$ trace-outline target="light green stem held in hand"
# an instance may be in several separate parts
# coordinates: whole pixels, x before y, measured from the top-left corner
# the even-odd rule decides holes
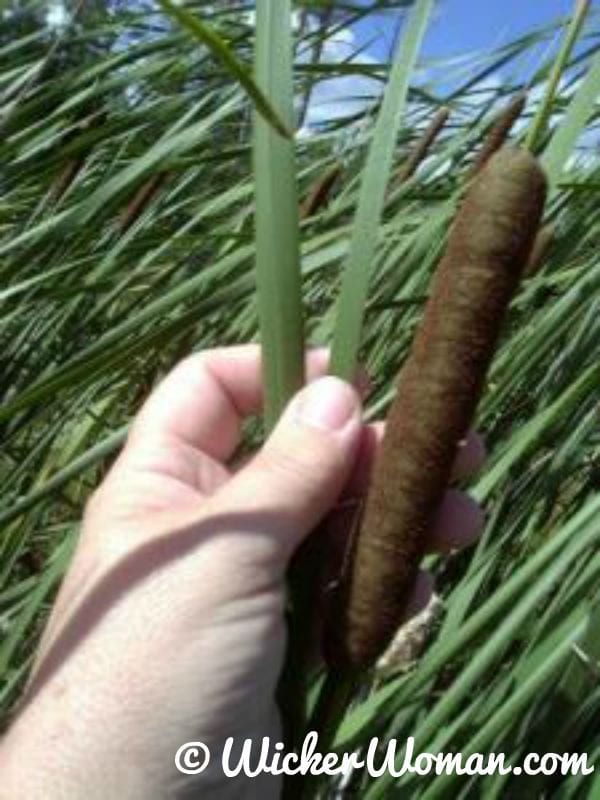
[[[265,382],[265,421],[267,429],[271,429],[290,398],[303,384],[304,343],[301,294],[298,203],[294,142],[282,136],[257,112],[254,119],[254,149],[256,254],[259,318]],[[291,23],[291,5],[289,0],[259,0],[256,5],[256,34],[255,77],[257,83],[288,129],[294,127],[293,58]]]

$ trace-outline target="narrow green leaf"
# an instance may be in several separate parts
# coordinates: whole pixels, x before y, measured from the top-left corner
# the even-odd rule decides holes
[[[24,607],[17,621],[11,628],[10,635],[4,639],[0,648],[0,675],[5,673],[13,657],[33,619],[48,595],[60,579],[72,555],[73,547],[75,543],[75,531],[72,529],[57,548],[51,563],[40,578],[34,590],[30,592]]]
[[[527,145],[534,153],[539,141],[545,132],[562,75],[567,67],[570,56],[581,31],[590,6],[591,0],[576,0],[574,12],[560,51],[553,66],[544,97],[530,128],[527,139]]]
[[[409,86],[423,37],[426,31],[434,0],[418,0],[410,14],[404,35],[398,47],[389,83],[386,90],[375,128],[362,181],[351,241],[349,258],[347,263],[338,305],[332,352],[332,372],[347,379],[353,377],[359,348],[370,275],[375,255],[381,218],[400,124],[406,104]]]
[[[300,271],[298,202],[294,142],[282,136],[257,113],[254,120],[254,151],[256,243],[256,268],[260,327],[265,378],[265,418],[267,428],[271,428],[289,399],[303,383],[303,356],[304,346]],[[256,62],[255,70],[257,82],[283,119],[286,126],[293,128],[294,112],[291,7],[289,0],[261,0],[257,3]]]
[[[240,62],[224,40],[207,25],[180,5],[176,5],[172,0],[158,0],[164,11],[178,22],[197,39],[203,43],[241,85],[253,102],[258,112],[283,136],[288,138],[292,136],[293,126],[285,123],[262,90],[253,79],[247,67]]]
[[[569,105],[565,115],[558,126],[542,158],[542,163],[547,173],[553,193],[567,163],[575,148],[578,140],[594,112],[596,100],[600,94],[600,55],[595,57],[585,77]]]
[[[90,468],[101,462],[118,450],[125,442],[128,426],[124,426],[110,434],[100,442],[81,455],[75,458],[66,466],[60,470],[41,485],[35,488],[26,496],[6,508],[0,508],[0,525],[5,525],[26,512],[39,502],[64,486]]]

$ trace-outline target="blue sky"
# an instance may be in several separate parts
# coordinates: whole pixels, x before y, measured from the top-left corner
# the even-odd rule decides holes
[[[424,56],[432,58],[461,54],[468,50],[486,50],[512,40],[536,27],[551,23],[571,13],[574,5],[573,0],[439,0],[432,24],[429,30],[424,47]],[[394,25],[388,19],[385,24],[381,21],[374,26],[372,22],[360,24],[357,29],[360,39],[371,39],[375,34],[379,39],[379,48],[385,51],[393,34]]]
[[[466,50],[487,50],[513,40],[537,27],[553,22],[571,13],[573,8],[573,0],[486,0],[441,0],[433,23],[428,34],[424,47],[424,56],[442,56],[455,55]]]
[[[481,55],[484,60],[496,49],[540,28],[562,22],[572,14],[575,0],[438,0],[423,47],[421,60],[425,82],[432,81],[437,93],[446,94],[471,76],[473,70],[472,55]],[[365,19],[327,45],[323,60],[342,60],[363,47],[356,61],[370,60],[381,61],[389,58],[401,18],[398,12],[389,12]],[[364,99],[380,89],[382,84],[355,75],[321,82],[314,93],[309,117],[311,123],[355,112],[363,106]],[[526,83],[539,65],[555,54],[560,45],[561,31],[557,30],[517,60],[491,74],[481,86],[482,91],[493,91],[504,82],[514,85]],[[600,0],[593,0],[592,9],[600,11]],[[469,65],[460,67],[466,60]]]

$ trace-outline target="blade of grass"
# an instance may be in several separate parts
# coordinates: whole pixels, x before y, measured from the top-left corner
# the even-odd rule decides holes
[[[357,210],[353,228],[349,254],[338,304],[332,351],[332,372],[344,378],[351,378],[354,372],[359,348],[370,274],[378,239],[379,227],[400,124],[406,105],[410,81],[433,6],[432,0],[418,0],[410,14],[404,35],[400,41],[375,128],[362,180]]]
[[[595,102],[600,94],[600,56],[596,56],[575,95],[572,99],[563,118],[557,128],[542,158],[542,163],[547,173],[552,192],[556,193],[556,186],[568,161],[574,150],[578,140],[594,111]]]
[[[355,371],[363,324],[371,267],[375,253],[386,192],[391,173],[394,151],[401,121],[407,101],[410,80],[427,27],[433,4],[430,0],[418,0],[410,14],[405,32],[398,46],[394,64],[376,124],[362,180],[350,246],[350,251],[338,304],[332,351],[331,371],[344,379],[351,379]],[[311,729],[316,725],[321,735],[321,747],[326,751],[333,740],[348,703],[356,688],[354,681],[329,672],[321,690],[311,722]]]
[[[294,143],[286,139],[260,116],[256,113],[254,123],[254,148],[256,253],[259,317],[265,379],[265,418],[267,430],[272,427],[288,401],[303,383],[304,340],[300,272],[298,200]],[[256,60],[256,81],[282,117],[286,126],[292,129],[294,120],[291,9],[290,0],[261,0],[257,3]]]
[[[258,292],[259,329],[263,355],[263,371],[265,390],[265,428],[271,430],[290,398],[304,384],[304,342],[299,239],[299,207],[294,142],[284,138],[256,112],[254,118],[254,142],[256,276]],[[258,84],[290,128],[294,127],[293,49],[290,0],[259,0],[256,5],[255,75]],[[279,689],[279,697],[286,739],[291,743],[296,740],[303,725],[305,700],[303,658],[305,636],[303,620],[308,612],[306,598],[299,594],[296,576],[305,574],[302,560],[290,576],[292,604],[289,626],[289,645]]]
[[[544,97],[528,133],[526,144],[534,153],[545,133],[561,78],[567,67],[569,59],[582,29],[592,0],[576,0],[574,11],[561,48],[552,69]]]
[[[63,487],[86,470],[107,458],[117,451],[124,443],[127,433],[128,427],[126,426],[115,431],[81,455],[75,458],[66,466],[54,474],[41,485],[33,490],[26,496],[16,502],[10,507],[0,509],[0,525],[5,525],[26,512],[41,500]]]
[[[239,82],[253,102],[259,114],[283,136],[289,139],[292,135],[293,125],[290,120],[284,121],[277,109],[273,106],[271,101],[255,81],[247,67],[238,60],[234,53],[222,38],[199,18],[171,0],[159,0],[161,6],[165,12],[174,19],[192,35],[206,46],[211,52],[226,68],[235,80]]]
[[[25,632],[31,623],[41,605],[60,579],[72,554],[76,538],[73,528],[57,548],[51,563],[47,568],[34,589],[29,595],[26,603],[17,623],[12,627],[10,635],[3,641],[0,650],[0,674],[4,674],[11,660],[13,654],[21,642]]]

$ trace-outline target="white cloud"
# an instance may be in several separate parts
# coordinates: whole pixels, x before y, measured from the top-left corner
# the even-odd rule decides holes
[[[306,137],[314,130],[325,123],[342,119],[358,114],[381,93],[382,87],[381,81],[362,75],[343,75],[335,77],[323,79],[314,85],[304,125],[299,133],[299,137]],[[321,61],[328,64],[343,63],[373,64],[378,62],[366,53],[357,53],[358,45],[355,32],[349,27],[339,27],[325,42],[321,56]],[[306,51],[300,55],[300,62],[309,58]]]
[[[342,119],[359,113],[381,93],[381,83],[367,77],[359,76],[343,76],[321,81],[313,88],[305,125],[309,128],[321,125],[327,122]]]
[[[69,21],[69,15],[62,0],[53,0],[48,5],[45,17],[45,20],[48,27],[58,29],[65,27]]]

